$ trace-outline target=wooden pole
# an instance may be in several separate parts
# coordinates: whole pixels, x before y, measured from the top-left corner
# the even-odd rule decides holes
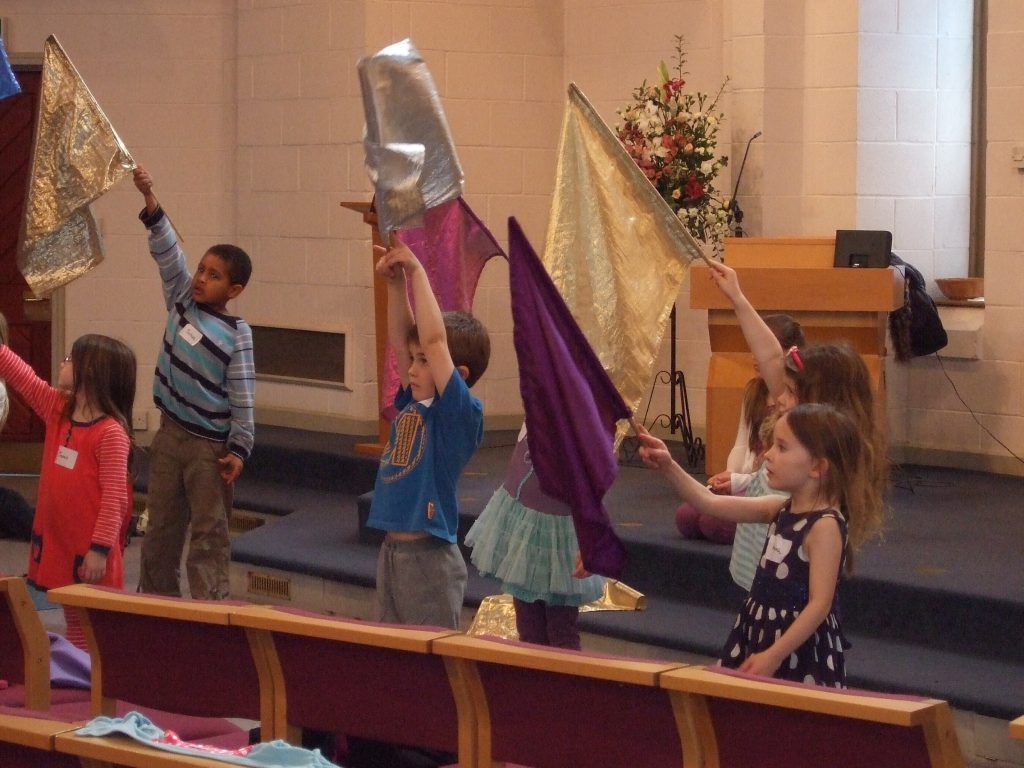
[[[380,456],[388,442],[390,423],[383,415],[385,369],[388,337],[387,320],[387,284],[373,271],[375,330],[376,344],[378,435],[377,442],[357,443],[354,449],[359,453]],[[341,207],[361,213],[364,221],[370,226],[372,239],[370,255],[372,269],[374,264],[372,245],[384,245],[378,226],[378,217],[370,202],[340,202]]]

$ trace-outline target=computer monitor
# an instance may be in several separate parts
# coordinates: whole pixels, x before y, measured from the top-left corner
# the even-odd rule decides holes
[[[866,267],[881,268],[888,267],[892,243],[892,233],[888,231],[866,230],[836,230],[834,267],[843,267],[862,268]]]

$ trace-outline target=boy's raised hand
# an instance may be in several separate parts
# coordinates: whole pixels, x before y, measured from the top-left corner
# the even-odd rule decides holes
[[[139,165],[134,169],[133,176],[133,180],[137,189],[144,195],[147,210],[151,213],[158,207],[158,203],[153,191],[153,180],[150,174],[143,166]]]
[[[133,178],[135,185],[140,192],[144,195],[150,192],[153,186],[153,181],[151,175],[143,166],[139,165],[133,170]]]
[[[413,252],[401,241],[396,233],[392,233],[392,244],[390,248],[377,245],[373,246],[374,254],[379,257],[375,267],[376,272],[384,278],[390,281],[402,277],[402,275],[411,276],[416,270],[421,268],[421,264]]]

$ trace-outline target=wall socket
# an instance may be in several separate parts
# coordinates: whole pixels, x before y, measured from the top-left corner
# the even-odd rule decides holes
[[[141,410],[133,411],[133,425],[132,423],[133,430],[144,431],[148,429],[148,409]]]

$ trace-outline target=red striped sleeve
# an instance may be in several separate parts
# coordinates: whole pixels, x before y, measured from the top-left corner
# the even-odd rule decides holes
[[[0,345],[0,378],[6,379],[8,386],[22,396],[32,410],[45,421],[53,411],[63,406],[65,395],[61,390],[52,387],[40,378],[25,361],[6,345]]]
[[[124,516],[128,507],[127,488],[127,468],[129,449],[129,439],[123,428],[114,419],[107,419],[104,423],[104,430],[98,443],[97,452],[98,477],[101,494],[100,507],[91,540],[94,548],[99,548],[107,552],[118,544]]]

